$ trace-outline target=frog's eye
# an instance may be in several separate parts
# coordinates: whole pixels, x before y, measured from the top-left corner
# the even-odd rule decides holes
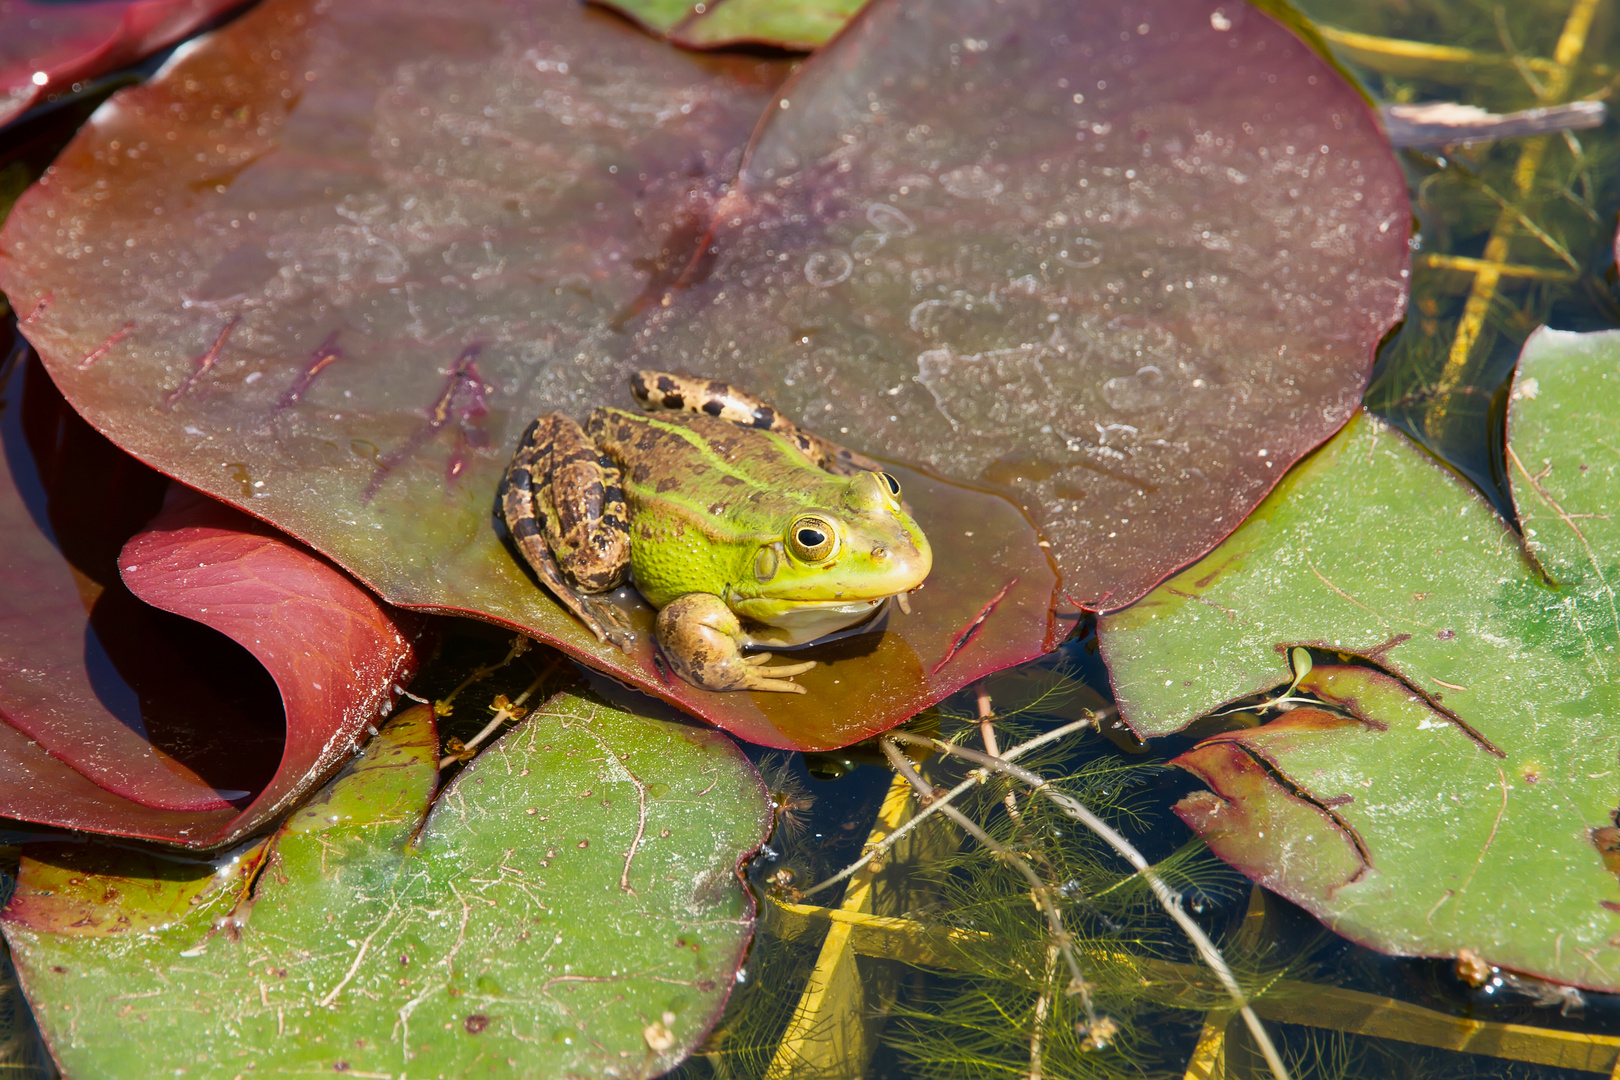
[[[893,476],[885,472],[879,472],[878,475],[887,487],[890,494],[897,499],[901,496],[901,488],[897,479]]]
[[[830,523],[820,517],[806,516],[795,520],[788,533],[788,545],[793,554],[801,560],[809,562],[821,562],[832,554],[837,544],[836,531]]]

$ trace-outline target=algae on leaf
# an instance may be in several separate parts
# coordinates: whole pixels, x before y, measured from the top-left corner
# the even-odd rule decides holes
[[[1390,953],[1445,956],[1469,948],[1490,962],[1553,980],[1607,990],[1620,989],[1620,888],[1613,873],[1620,745],[1620,606],[1616,602],[1620,556],[1620,332],[1573,334],[1542,329],[1526,342],[1510,401],[1507,459],[1531,557],[1478,491],[1366,413],[1294,471],[1230,540],[1135,605],[1101,620],[1099,634],[1125,719],[1139,734],[1169,734],[1221,705],[1289,682],[1287,650],[1300,644],[1377,665],[1314,670],[1304,684],[1337,709],[1300,708],[1258,728],[1211,738],[1178,760],[1215,789],[1184,800],[1179,811],[1222,855],[1352,939]]]
[[[718,1016],[752,930],[752,904],[734,871],[765,836],[770,813],[757,775],[734,745],[719,733],[651,719],[573,692],[561,694],[456,776],[428,811],[436,783],[438,746],[431,710],[422,706],[401,714],[344,774],[273,836],[216,864],[174,863],[79,845],[29,845],[15,894],[0,920],[37,1017],[65,1071],[77,1078],[169,1075],[201,1058],[226,1069],[428,1075],[477,1068],[508,1076],[657,1076],[689,1052]]]

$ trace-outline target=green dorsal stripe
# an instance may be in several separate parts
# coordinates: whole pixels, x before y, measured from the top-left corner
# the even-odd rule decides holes
[[[803,510],[826,511],[830,485],[841,479],[813,464],[779,434],[738,426],[737,431],[748,439],[750,461],[731,463],[715,451],[704,435],[680,423],[649,416],[626,414],[634,423],[650,425],[661,433],[681,439],[695,457],[687,459],[687,467],[700,462],[711,471],[693,484],[702,495],[685,486],[658,493],[656,479],[638,480],[628,467],[621,482],[628,497],[645,504],[655,503],[686,519],[690,525],[719,542],[774,539],[774,531],[758,527],[772,517],[787,518]],[[754,524],[711,513],[710,506],[720,500],[739,503],[739,514]],[[717,490],[713,484],[720,475],[736,479],[739,485]]]
[[[648,416],[639,418],[643,422],[681,438],[688,443],[705,459],[705,463],[725,474],[736,478],[757,489],[768,489],[774,486],[749,473],[742,471],[716,453],[708,441],[690,428]],[[762,436],[784,466],[799,469],[812,474],[818,480],[825,480],[833,476],[812,463],[800,452],[778,434],[760,429],[739,426],[738,431]],[[809,498],[800,497],[808,505],[813,501]],[[792,494],[801,494],[795,490]]]

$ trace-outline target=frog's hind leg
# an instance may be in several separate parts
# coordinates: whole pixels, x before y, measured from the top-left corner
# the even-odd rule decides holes
[[[689,683],[713,691],[743,690],[806,693],[807,689],[789,679],[816,666],[813,661],[767,667],[771,653],[742,656],[740,620],[717,595],[690,592],[676,599],[660,611],[656,623],[656,637],[663,653],[673,670]]]
[[[849,475],[863,471],[879,471],[881,466],[867,458],[797,426],[772,405],[753,395],[725,382],[650,370],[637,371],[629,380],[632,394],[643,409],[650,412],[679,411],[708,414],[741,425],[776,432],[794,444],[818,467],[838,475]]]
[[[538,418],[525,432],[500,489],[501,511],[516,544],[549,592],[580,619],[598,639],[628,649],[631,641],[629,628],[618,609],[586,594],[607,592],[623,582],[629,562],[628,532],[618,469],[600,457],[577,423],[565,415],[554,413]]]

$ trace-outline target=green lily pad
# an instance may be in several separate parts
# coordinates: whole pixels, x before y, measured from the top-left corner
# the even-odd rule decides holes
[[[1611,990],[1620,987],[1620,949],[1610,942],[1620,930],[1620,887],[1591,831],[1610,824],[1616,801],[1615,784],[1590,779],[1614,766],[1613,739],[1576,739],[1558,725],[1543,725],[1515,739],[1507,758],[1497,756],[1400,682],[1371,668],[1318,667],[1303,685],[1356,715],[1354,720],[1304,706],[1260,727],[1212,738],[1173,761],[1207,781],[1213,792],[1195,792],[1175,808],[1221,858],[1315,913],[1335,932],[1381,951],[1403,955],[1452,956],[1467,948],[1494,964],[1561,982]]]
[[[656,1076],[686,1055],[719,1015],[752,928],[751,902],[734,873],[738,860],[762,841],[770,816],[758,776],[731,742],[716,732],[646,718],[580,694],[565,692],[459,773],[428,812],[437,777],[437,735],[429,708],[402,713],[326,791],[267,840],[214,864],[74,845],[29,846],[14,895],[0,919],[28,996],[64,1071],[77,1078],[174,1075],[202,1059],[231,1075],[240,1068],[283,1076],[300,1071],[369,1074],[539,1076]]]
[[[1171,733],[1227,702],[1289,682],[1288,649],[1302,644],[1370,660],[1400,680],[1365,672],[1313,674],[1325,697],[1346,702],[1357,721],[1305,709],[1253,730],[1211,739],[1180,759],[1216,790],[1185,801],[1181,812],[1231,861],[1357,940],[1389,952],[1448,956],[1470,947],[1488,960],[1550,979],[1608,990],[1620,989],[1620,894],[1613,872],[1620,710],[1620,570],[1620,438],[1620,333],[1574,334],[1542,329],[1524,346],[1509,412],[1508,463],[1530,553],[1472,487],[1365,412],[1292,473],[1228,541],[1130,608],[1102,618],[1098,633],[1126,722],[1142,736]]]

